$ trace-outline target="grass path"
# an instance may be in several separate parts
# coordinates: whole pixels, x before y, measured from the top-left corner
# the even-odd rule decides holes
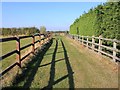
[[[115,71],[113,68],[116,66],[108,61],[106,61],[110,63],[106,63],[105,59],[104,61],[103,59],[105,58],[101,58],[96,54],[85,48],[74,41],[70,39],[64,37],[60,37],[58,36],[57,38],[56,36],[51,45],[47,45],[50,47],[46,47],[42,50],[44,50],[44,53],[40,51],[29,65],[29,66],[23,68],[26,68],[26,70],[23,74],[18,77],[17,78],[15,82],[14,80],[14,86],[18,87],[35,88],[117,88],[118,86],[118,71]],[[105,64],[104,62],[105,60]]]

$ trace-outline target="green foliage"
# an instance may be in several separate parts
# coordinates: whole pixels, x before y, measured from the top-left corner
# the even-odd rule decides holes
[[[31,34],[39,33],[39,30],[35,27],[25,27],[23,28],[1,28],[0,30],[2,30],[2,34],[3,36],[14,35],[12,36],[19,35],[23,35],[21,34],[28,35],[33,35]]]
[[[78,30],[77,32],[77,28],[79,28],[79,34],[81,35],[90,36],[94,35],[97,36],[101,35],[106,38],[110,38],[112,39],[116,38],[116,39],[120,40],[120,23],[119,25],[120,21],[120,1],[118,2],[107,2],[103,4],[99,5],[95,8],[94,9],[90,9],[87,13],[85,13],[74,21],[74,22],[70,27],[70,33],[73,34],[77,34]]]
[[[99,5],[96,9],[97,13],[96,11],[97,16],[96,23],[97,26],[96,31],[96,36],[101,35],[106,38],[110,38],[112,39],[116,38],[116,39],[120,40],[119,35],[120,35],[120,31],[118,27],[119,27],[120,13],[120,2],[108,2],[102,5]]]
[[[94,13],[92,9],[91,8],[89,12],[84,14],[81,16],[80,17],[80,18],[75,20],[75,21],[70,27],[70,33],[73,34],[87,35],[91,36],[94,35],[95,30],[94,26],[96,17],[95,15],[95,11]]]
[[[46,27],[45,26],[41,26],[40,28],[40,32],[41,34],[45,34],[46,32]]]

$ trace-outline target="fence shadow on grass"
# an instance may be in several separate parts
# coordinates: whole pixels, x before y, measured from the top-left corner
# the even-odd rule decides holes
[[[36,57],[33,57],[32,61],[30,61],[27,65],[27,67],[24,67],[27,69],[23,69],[22,74],[17,75],[14,81],[13,82],[13,87],[17,87],[19,83],[24,81],[25,79],[25,82],[23,86],[22,85],[23,90],[25,88],[30,88],[32,82],[35,76],[40,64],[41,63],[44,56],[47,51],[52,44],[53,42],[51,39],[50,43],[48,43],[45,45],[44,45],[43,49],[38,51],[38,53],[34,56]]]
[[[58,40],[56,40],[56,44],[52,57],[51,65],[50,72],[50,76],[48,84],[49,85],[43,88],[44,89],[48,89],[46,88],[52,89],[53,87],[55,75],[55,59],[57,51],[58,44]]]
[[[59,54],[57,53],[63,53],[65,51],[60,51],[55,53]],[[52,53],[47,53],[49,54],[45,54],[45,56],[54,54]]]
[[[69,82],[69,88],[75,89],[74,88],[74,82],[73,73],[74,73],[72,69],[71,65],[68,58],[67,51],[64,44],[62,40],[61,41],[63,48],[64,52],[65,62],[67,67],[68,75],[65,76],[68,76]]]
[[[38,66],[41,67],[42,67],[52,64],[52,62],[48,63]],[[55,63],[65,60],[65,58],[60,58],[62,59],[55,60]]]
[[[32,60],[32,61],[27,64],[27,67],[24,67],[27,69],[23,69],[22,74],[20,74],[17,76],[16,77],[14,81],[13,82],[13,87],[15,88],[19,88],[18,84],[19,86],[19,82],[20,83],[24,81],[25,81],[21,88],[19,89],[23,88],[24,89],[30,89],[30,87],[35,76],[39,67],[47,66],[47,65],[51,64],[50,73],[49,82],[48,80],[48,85],[41,89],[53,89],[53,85],[54,85],[66,79],[67,78],[68,78],[69,88],[72,89],[70,88],[74,89],[74,81],[73,77],[74,71],[73,73],[72,68],[69,61],[69,57],[68,57],[66,49],[64,44],[62,40],[61,41],[62,46],[64,55],[64,58],[63,59],[55,60],[57,52],[58,46],[58,40],[56,40],[56,43],[52,57],[52,61],[49,63],[44,65],[40,65],[41,61],[42,63],[43,56],[44,56],[46,52],[49,48],[50,47],[53,41],[51,41],[51,43],[46,45],[45,46],[42,50],[40,50]],[[55,63],[60,61],[63,60],[64,60],[66,64],[68,74],[61,77],[55,81],[54,78],[55,80]]]
[[[68,58],[69,58],[67,54],[67,53],[66,49],[62,40],[61,40],[63,51],[64,49],[63,53],[64,51],[64,56],[65,58],[57,61],[65,60],[66,65],[68,73],[68,74],[63,76],[63,77],[60,78],[55,81],[54,82],[55,74],[55,66],[56,60],[55,59],[57,52],[58,42],[56,39],[56,44],[52,58],[52,62],[41,66],[41,67],[51,64],[50,72],[50,76],[48,84],[46,87],[42,88],[44,90],[44,89],[48,89],[49,87],[50,90],[53,89],[53,85],[57,84],[58,83],[67,78],[69,79],[69,88],[74,90],[74,82],[73,75],[74,71],[73,73],[72,68],[71,66]]]

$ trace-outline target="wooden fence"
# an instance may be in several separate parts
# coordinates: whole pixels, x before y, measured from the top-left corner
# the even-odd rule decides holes
[[[120,61],[120,41],[115,39],[109,39],[100,37],[102,36],[97,37],[91,36],[86,36],[74,35],[68,34],[67,36],[78,41],[83,45],[93,50],[98,52],[99,54],[103,54],[112,58],[114,62]],[[108,45],[103,44],[103,41],[106,42],[104,41],[112,43],[112,45],[110,46],[106,46]]]
[[[14,37],[4,38],[0,39],[0,43],[7,42],[7,41],[11,41],[15,40],[16,42],[16,50],[14,50],[6,54],[1,56],[0,58],[0,62],[1,61],[10,56],[16,53],[16,62],[9,66],[4,70],[0,73],[0,76],[4,76],[3,75],[14,67],[18,65],[21,69],[21,61],[25,59],[27,57],[32,53],[34,54],[36,49],[40,46],[48,42],[51,38],[50,36],[52,35],[48,34],[47,35],[41,34],[35,34],[37,35],[26,36]],[[32,39],[31,43],[22,47],[20,47],[20,40],[22,39],[26,39],[27,38],[32,38]],[[32,51],[30,52],[26,55],[21,58],[21,52],[20,51],[24,50],[24,49],[29,47],[32,46]],[[35,41],[35,37],[36,37],[39,36],[39,40]],[[39,46],[35,48],[35,44],[36,44],[39,43]],[[44,36],[44,38],[41,38],[41,36]]]

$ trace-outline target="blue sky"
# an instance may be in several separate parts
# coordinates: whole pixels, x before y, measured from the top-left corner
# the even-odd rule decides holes
[[[46,26],[47,30],[69,30],[69,26],[74,22],[74,20],[84,13],[85,10],[87,12],[89,9],[98,5],[102,3],[100,2],[2,2],[2,27],[30,27],[34,26],[38,28],[40,28],[40,26]]]

